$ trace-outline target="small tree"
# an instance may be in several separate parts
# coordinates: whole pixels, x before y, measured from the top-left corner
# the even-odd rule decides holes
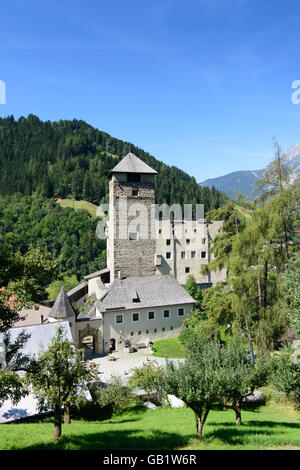
[[[119,409],[127,405],[132,397],[130,388],[122,383],[122,379],[118,376],[112,376],[109,382],[107,382],[106,387],[98,387],[93,389],[93,393],[95,397],[95,401],[102,407],[112,407],[113,413],[117,413]]]
[[[272,382],[278,390],[284,393],[288,399],[291,399],[295,404],[296,408],[300,408],[300,370],[299,351],[295,351],[292,355],[289,350],[283,350],[280,355],[274,358],[274,368],[272,378]]]
[[[185,402],[195,413],[196,423],[197,437],[202,440],[203,430],[209,412],[214,404],[221,401],[222,395],[222,364],[220,343],[214,341],[210,341],[202,345],[198,354],[189,354],[187,358],[184,362],[177,365],[175,363],[167,361],[165,381],[165,388],[166,392],[174,395]]]
[[[285,295],[289,303],[291,310],[289,317],[290,323],[296,334],[300,337],[300,253],[298,252],[293,259],[288,262],[287,269],[283,277],[284,279]]]
[[[28,379],[32,386],[34,394],[38,400],[40,411],[52,409],[54,414],[54,440],[61,436],[61,420],[63,409],[69,410],[70,406],[78,406],[84,398],[84,393],[89,382],[95,379],[96,377],[92,368],[82,361],[82,357],[83,351],[75,349],[75,347],[65,336],[64,327],[57,327],[57,334],[52,340],[48,349],[40,354],[38,358],[39,369],[39,373],[28,373]]]
[[[146,398],[151,401],[157,404],[161,404],[162,401],[165,394],[164,391],[164,369],[157,365],[156,361],[146,362],[141,367],[134,370],[133,375],[129,379],[129,384],[135,389],[143,389],[146,393]]]
[[[229,346],[223,348],[222,360],[225,373],[223,376],[223,383],[222,387],[223,393],[223,398],[225,406],[234,410],[236,417],[236,425],[240,426],[242,423],[241,413],[243,400],[253,393],[255,389],[260,386],[266,385],[268,379],[269,365],[268,361],[266,357],[258,359],[255,363],[251,361],[247,354],[244,346],[240,339],[234,338]]]

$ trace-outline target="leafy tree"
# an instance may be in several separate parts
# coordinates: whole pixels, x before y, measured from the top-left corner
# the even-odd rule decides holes
[[[71,406],[79,406],[85,397],[85,392],[88,384],[96,378],[94,371],[90,366],[82,361],[83,350],[78,350],[70,341],[65,338],[64,327],[58,326],[56,335],[52,340],[50,345],[46,351],[40,353],[38,359],[39,373],[28,373],[27,378],[32,387],[34,394],[38,400],[40,410],[43,411],[51,409],[54,414],[54,440],[61,436],[61,425],[63,409],[68,411]]]
[[[282,229],[283,235],[283,240],[286,258],[288,259],[289,255],[288,238],[288,232],[291,220],[290,219],[289,210],[290,202],[289,197],[292,192],[293,196],[294,189],[292,185],[291,174],[292,176],[292,168],[288,165],[287,160],[285,155],[281,153],[281,149],[277,141],[273,141],[273,145],[275,150],[274,160],[268,165],[264,171],[263,176],[256,181],[257,186],[256,190],[260,195],[257,200],[258,203],[268,200],[271,196],[278,196],[275,198],[273,197],[273,201],[276,201],[276,210],[275,214]]]
[[[53,281],[46,290],[47,290],[48,294],[48,298],[50,302],[51,301],[56,300],[60,291],[63,286],[66,292],[70,290],[78,284],[77,276],[73,275],[71,276],[66,276],[64,277],[60,280]]]
[[[299,251],[289,263],[288,263],[286,271],[283,276],[284,281],[285,295],[292,309],[289,315],[290,322],[292,327],[298,336],[300,336],[300,255]]]
[[[184,287],[187,291],[194,299],[196,303],[193,307],[190,314],[184,319],[183,326],[184,327],[180,334],[179,338],[183,345],[187,342],[187,339],[191,337],[192,333],[191,331],[187,332],[186,333],[186,329],[196,328],[201,322],[207,318],[203,306],[203,296],[201,287],[197,284],[193,275],[189,275],[186,283]]]
[[[143,389],[146,393],[146,398],[151,401],[157,404],[161,404],[164,396],[164,369],[157,365],[156,361],[153,361],[144,363],[140,368],[135,368],[132,375],[130,376],[128,381],[130,386],[134,389]]]
[[[187,291],[194,299],[196,302],[195,308],[200,309],[201,309],[202,305],[202,297],[203,299],[202,291],[201,287],[196,283],[195,278],[192,274],[190,274],[187,279],[186,283],[184,287]]]
[[[269,362],[267,357],[257,358],[255,362],[251,361],[248,355],[244,345],[240,338],[234,337],[228,346],[224,347],[222,357],[225,374],[223,384],[223,398],[225,406],[234,410],[236,417],[236,425],[240,426],[242,423],[241,412],[244,399],[253,393],[256,388],[266,385],[269,375]]]
[[[132,398],[131,388],[123,384],[122,380],[119,376],[113,375],[107,383],[105,387],[94,387],[93,392],[96,402],[102,407],[111,407],[115,414],[121,408],[125,407],[129,403]]]
[[[48,283],[57,276],[57,262],[53,261],[50,254],[44,251],[31,248],[23,255],[19,252],[14,252],[4,238],[0,234],[0,331],[4,332],[12,326],[15,321],[19,319],[18,310],[39,302],[45,297],[45,288]]]
[[[207,419],[209,412],[214,404],[220,402],[222,398],[222,354],[219,342],[213,341],[209,341],[201,346],[200,354],[197,354],[196,358],[191,354],[184,362],[177,365],[173,362],[167,361],[165,383],[165,389],[167,393],[172,394],[184,401],[186,405],[192,409],[195,415],[196,423],[197,437],[202,440],[203,434],[203,428]]]
[[[272,382],[278,390],[284,393],[288,399],[291,399],[295,404],[296,408],[300,408],[300,370],[299,351],[295,351],[292,355],[290,350],[283,350],[280,355],[274,357],[274,361],[272,378]]]
[[[204,275],[209,271],[219,270],[225,267],[228,272],[230,268],[229,261],[233,242],[236,236],[244,230],[246,226],[246,218],[234,201],[230,201],[218,209],[209,211],[207,215],[207,220],[222,220],[223,224],[218,235],[214,239],[213,244],[209,251],[214,254],[214,258],[208,265],[204,265],[201,271]]]

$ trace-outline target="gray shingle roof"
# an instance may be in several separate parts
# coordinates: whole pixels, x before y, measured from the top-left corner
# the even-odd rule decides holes
[[[97,277],[102,276],[100,275],[105,274],[109,272],[110,270],[108,268],[104,268],[104,269],[97,271],[88,275],[84,276],[84,279],[87,280]]]
[[[15,328],[9,330],[11,341],[13,342],[17,339],[18,335],[22,332],[29,334],[28,341],[24,345],[22,349],[22,354],[29,354],[37,358],[43,347],[44,350],[48,348],[51,342],[52,338],[56,335],[58,327],[63,326],[65,330],[65,336],[69,341],[73,342],[72,336],[70,328],[68,321],[62,321],[58,322],[49,323],[42,325],[27,326]],[[0,332],[0,341],[3,336]]]
[[[133,153],[129,152],[111,171],[111,173],[141,173],[152,174],[156,174],[158,173],[136,156]]]
[[[49,315],[50,317],[58,319],[63,319],[75,315],[75,313],[72,306],[70,301],[63,287],[62,288],[53,306]]]
[[[129,277],[122,280],[117,279],[114,281],[105,297],[101,301],[97,301],[95,305],[100,308],[100,312],[123,309],[125,310],[143,308],[184,304],[192,304],[196,302],[172,275],[154,275],[153,276],[133,277]],[[133,299],[138,300],[134,302]]]
[[[67,295],[68,297],[74,294],[88,286],[88,282],[86,281],[85,281],[81,283],[76,286],[67,292]]]

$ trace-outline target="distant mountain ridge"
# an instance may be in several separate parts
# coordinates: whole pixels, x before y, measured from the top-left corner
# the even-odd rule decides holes
[[[207,186],[212,189],[213,185],[217,190],[225,192],[230,197],[236,198],[235,190],[244,194],[250,199],[254,199],[254,195],[251,193],[255,190],[256,184],[256,180],[262,176],[264,169],[259,169],[261,170],[237,171],[215,178],[208,179],[199,183],[202,187]],[[300,177],[300,143],[287,149],[284,153],[287,162],[293,170],[293,179]]]

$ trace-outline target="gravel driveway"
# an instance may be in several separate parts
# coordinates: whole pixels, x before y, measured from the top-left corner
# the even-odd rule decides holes
[[[150,361],[155,362],[159,366],[167,364],[165,358],[156,357],[152,355],[152,351],[148,348],[144,348],[134,353],[130,353],[121,351],[114,351],[113,356],[117,359],[114,361],[109,361],[108,356],[94,357],[89,360],[97,365],[100,382],[106,382],[114,375],[120,376],[125,383],[130,375],[131,375],[134,368],[138,368]],[[180,359],[169,359],[173,361],[180,361]]]

